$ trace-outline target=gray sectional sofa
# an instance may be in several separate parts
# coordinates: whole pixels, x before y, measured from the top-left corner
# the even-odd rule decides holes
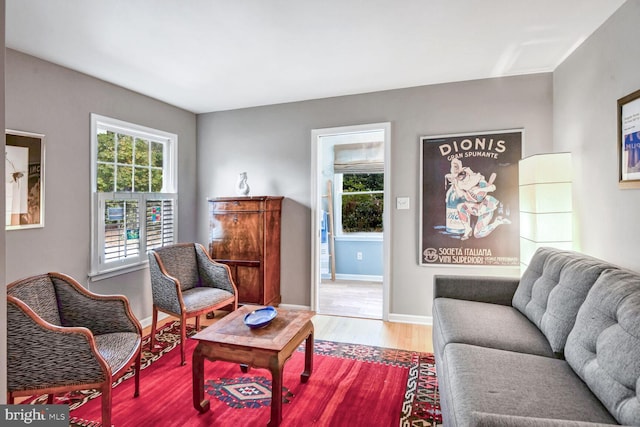
[[[579,253],[542,247],[535,254],[529,266],[520,279],[460,276],[436,276],[434,281],[433,338],[444,426],[591,426],[599,424],[619,424],[640,426],[640,275]]]

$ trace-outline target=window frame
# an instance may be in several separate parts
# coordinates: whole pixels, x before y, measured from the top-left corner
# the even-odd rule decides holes
[[[382,194],[384,197],[384,190],[353,192],[343,192],[343,177],[344,173],[340,172],[334,174],[334,210],[336,214],[335,217],[335,232],[336,238],[340,240],[346,238],[353,240],[361,239],[366,240],[382,240],[383,236],[383,232],[344,232],[342,224],[342,203],[343,195],[358,194]],[[348,172],[351,174],[380,173],[384,175],[384,172]],[[384,215],[380,218],[383,219]]]
[[[177,148],[178,138],[175,134],[92,113],[91,118],[91,234],[91,266],[89,276],[92,281],[102,280],[117,275],[144,268],[148,265],[147,250],[147,236],[146,229],[147,225],[146,210],[148,201],[169,199],[173,201],[173,241],[177,243],[177,185]],[[103,129],[132,136],[138,138],[163,143],[163,185],[161,192],[97,192],[98,151],[98,129]],[[138,255],[107,262],[104,260],[105,236],[105,203],[110,200],[121,201],[138,200],[140,233]]]

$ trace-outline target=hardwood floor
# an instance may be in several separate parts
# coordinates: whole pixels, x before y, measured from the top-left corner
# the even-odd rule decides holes
[[[315,338],[341,342],[345,342],[425,352],[433,352],[432,337],[432,326],[402,323],[386,322],[380,320],[320,315],[316,315],[312,320],[315,325]]]
[[[401,323],[385,322],[378,320],[326,315],[317,315],[312,319],[315,329],[315,339],[360,344],[425,352],[433,352],[432,339],[432,326]],[[216,318],[207,320],[203,315],[201,321],[202,326],[210,325],[225,315],[225,311],[216,311]],[[161,324],[175,320],[172,316],[159,322]],[[150,326],[144,329],[144,335],[150,333]],[[189,323],[193,325],[194,319],[189,319]]]
[[[323,280],[320,285],[318,291],[318,313],[325,315],[332,315],[376,319],[382,319],[382,283],[367,281]]]

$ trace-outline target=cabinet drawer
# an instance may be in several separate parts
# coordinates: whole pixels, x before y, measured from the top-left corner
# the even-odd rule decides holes
[[[235,200],[231,201],[219,201],[211,202],[210,208],[212,213],[219,212],[257,211],[263,210],[263,202],[260,200]]]

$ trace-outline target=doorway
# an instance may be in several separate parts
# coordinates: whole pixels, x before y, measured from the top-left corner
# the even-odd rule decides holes
[[[311,306],[318,313],[388,320],[389,309],[390,223],[390,169],[388,160],[390,149],[390,123],[371,124],[312,130],[312,261]]]

